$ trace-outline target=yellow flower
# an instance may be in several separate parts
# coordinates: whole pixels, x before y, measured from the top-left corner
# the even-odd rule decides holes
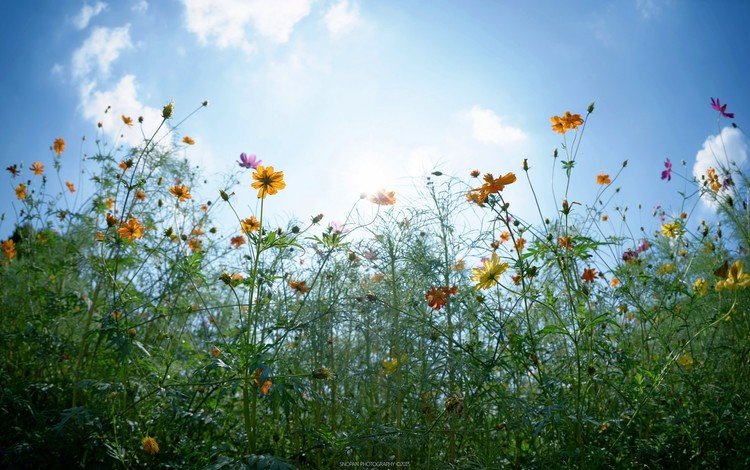
[[[687,369],[691,369],[692,368],[694,364],[694,360],[690,354],[688,353],[684,353],[676,360],[677,364]]]
[[[1,247],[3,253],[5,257],[9,260],[15,258],[17,254],[14,240],[10,239],[2,242]]]
[[[193,145],[195,144],[195,140],[188,136],[184,136],[182,140],[182,142],[188,145]]]
[[[509,267],[508,263],[502,262],[501,263],[496,253],[493,253],[491,259],[483,261],[483,266],[480,268],[473,268],[471,279],[477,283],[475,287],[476,290],[490,288],[498,282],[500,277]]]
[[[382,364],[385,372],[386,374],[390,374],[396,371],[398,367],[399,363],[399,361],[397,357],[392,357],[394,358],[390,358],[382,360]]]
[[[192,196],[189,191],[188,187],[184,185],[177,185],[169,187],[169,192],[176,197],[177,197],[178,201],[183,202],[188,200],[192,198]]]
[[[572,114],[567,110],[562,117],[558,116],[554,116],[549,119],[552,123],[552,130],[558,133],[563,134],[568,130],[573,130],[581,126],[584,122],[580,114]]]
[[[663,236],[670,238],[674,238],[678,237],[683,233],[683,229],[680,223],[676,222],[672,222],[661,225],[661,232]]]
[[[44,165],[40,162],[38,161],[31,164],[30,168],[36,176],[37,175],[42,175],[44,172]]]
[[[715,289],[716,291],[727,290],[733,291],[739,288],[745,288],[750,286],[750,274],[743,272],[743,267],[741,261],[737,260],[728,270],[726,279],[717,282]]]
[[[212,346],[210,353],[213,358],[217,358],[221,355],[221,351],[218,347],[214,346]]]
[[[76,190],[75,186],[72,182],[68,181],[67,180],[65,184],[70,193],[74,193]]]
[[[721,188],[721,183],[719,182],[719,178],[714,168],[709,168],[707,171],[707,183],[711,188],[714,192],[718,192]]]
[[[673,263],[662,264],[657,270],[656,273],[659,275],[666,275],[671,273],[675,271],[676,267]]]
[[[620,287],[621,281],[617,277],[611,279],[610,284],[612,288],[617,288],[619,285]]]
[[[708,284],[705,279],[701,278],[697,278],[693,284],[693,289],[694,293],[701,296],[705,295],[708,291]]]
[[[105,207],[110,210],[113,209],[114,205],[115,202],[113,198],[109,197],[105,200]]]
[[[253,216],[249,216],[251,217],[245,219],[241,221],[241,229],[243,233],[249,234],[260,229],[261,225],[259,221]]]
[[[142,238],[144,229],[140,222],[136,218],[132,218],[127,221],[123,222],[118,230],[118,234],[123,238],[127,240],[131,241]]]
[[[286,188],[283,172],[276,172],[272,166],[267,166],[259,165],[252,176],[255,181],[251,184],[254,189],[258,189],[258,197],[263,199],[268,195],[274,195],[280,190]]]
[[[149,454],[153,455],[159,452],[159,447],[157,441],[152,437],[144,437],[142,440],[142,446],[144,451]]]
[[[137,190],[135,194],[135,199],[139,201],[144,201],[146,198],[146,192],[142,190]]]
[[[58,138],[54,140],[52,148],[55,154],[60,155],[64,152],[66,144],[64,139],[60,137],[58,137]]]
[[[611,184],[611,179],[609,175],[604,173],[603,173],[596,175],[596,183],[600,185],[607,185]]]
[[[16,197],[20,200],[22,200],[26,198],[27,194],[27,187],[24,183],[20,183],[15,189]]]
[[[457,271],[462,271],[465,269],[466,265],[465,261],[462,259],[460,259],[456,261],[456,263],[452,266],[452,270]]]
[[[187,243],[189,248],[195,253],[200,253],[202,249],[202,242],[200,239],[194,238],[190,238]]]
[[[131,117],[124,115],[122,115],[121,118],[124,124],[128,126],[128,127],[132,127],[133,123],[133,121]]]
[[[394,205],[396,202],[395,191],[387,191],[384,189],[380,189],[377,193],[371,196],[369,200],[373,203],[379,205]]]

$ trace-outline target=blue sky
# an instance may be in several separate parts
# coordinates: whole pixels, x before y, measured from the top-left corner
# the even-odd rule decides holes
[[[708,106],[711,96],[728,103],[741,127],[750,104],[750,62],[742,47],[750,42],[750,3],[647,0],[546,2],[339,0],[188,0],[70,1],[4,2],[0,6],[0,33],[2,166],[39,160],[51,167],[50,143],[60,135],[69,143],[63,158],[63,179],[72,179],[81,153],[95,152],[96,124],[109,104],[113,108],[103,128],[109,140],[120,133],[119,114],[145,115],[147,126],[155,121],[164,103],[175,100],[177,121],[208,98],[211,105],[185,123],[177,135],[191,135],[198,143],[183,153],[206,170],[210,183],[200,195],[212,199],[222,174],[240,171],[235,163],[241,152],[253,153],[285,174],[288,188],[269,200],[268,209],[282,219],[294,215],[302,219],[323,211],[329,220],[342,220],[361,192],[387,186],[407,198],[415,178],[434,169],[467,178],[470,170],[521,174],[521,160],[528,157],[538,193],[548,204],[552,149],[560,144],[560,136],[550,130],[548,117],[568,111],[583,113],[592,100],[598,105],[588,124],[573,183],[573,198],[589,204],[597,188],[593,178],[600,172],[615,174],[625,158],[630,163],[617,185],[623,187],[616,204],[650,208],[656,203],[678,210],[683,182],[659,180],[664,159],[685,160],[689,176],[706,141],[718,133],[717,114]],[[530,192],[524,183],[507,188],[512,207],[523,214],[531,210]],[[747,158],[747,142],[738,131],[727,130],[728,151],[739,161]],[[236,193],[241,206],[250,213],[257,203],[246,172]],[[0,210],[13,220],[13,182],[5,171]],[[137,144],[139,132],[128,128],[124,139]],[[7,220],[0,228],[4,237],[13,229]],[[700,217],[711,213],[699,205]]]

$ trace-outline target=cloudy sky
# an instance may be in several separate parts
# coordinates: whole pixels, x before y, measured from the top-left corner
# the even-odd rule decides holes
[[[561,137],[550,130],[548,117],[568,111],[583,113],[592,100],[597,106],[589,121],[573,181],[573,198],[591,203],[596,173],[616,173],[626,158],[630,163],[617,184],[622,187],[618,204],[679,208],[682,181],[662,182],[659,177],[665,157],[675,162],[675,171],[688,174],[708,166],[721,129],[731,124],[710,108],[710,97],[720,97],[741,127],[750,108],[750,60],[741,45],[750,43],[750,3],[742,1],[700,2],[649,0],[542,2],[350,0],[86,0],[3,2],[0,6],[1,165],[51,163],[50,143],[60,135],[69,142],[64,158],[63,179],[77,171],[73,161],[95,151],[96,123],[102,121],[104,135],[112,141],[123,131],[119,115],[144,116],[146,129],[158,121],[162,105],[174,99],[176,123],[207,98],[211,104],[186,122],[176,134],[192,136],[198,144],[181,152],[207,172],[209,185],[200,196],[213,198],[222,175],[240,170],[235,163],[241,152],[253,153],[285,174],[288,188],[270,199],[269,209],[280,217],[296,216],[303,219],[322,211],[331,220],[341,220],[361,192],[386,187],[407,195],[417,177],[435,169],[467,178],[470,170],[521,173],[521,160],[528,157],[539,197],[550,202],[551,154]],[[739,160],[746,158],[748,142],[739,130],[724,129],[726,148]],[[524,183],[508,188],[512,207],[521,212],[531,209],[530,192]],[[236,197],[247,210],[256,207],[249,174],[243,173]],[[0,210],[13,219],[13,182],[5,171]],[[123,141],[137,144],[142,136],[136,127],[124,130]],[[0,228],[3,236],[13,229],[6,221]]]

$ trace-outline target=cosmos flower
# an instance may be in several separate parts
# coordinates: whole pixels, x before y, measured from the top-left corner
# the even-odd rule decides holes
[[[721,104],[719,99],[711,98],[711,107],[715,110],[720,113],[720,115],[727,118],[732,119],[734,118],[734,113],[730,113],[726,112],[727,104]]]
[[[159,452],[159,446],[156,440],[152,437],[147,436],[142,439],[141,443],[144,451],[149,454],[153,455]]]
[[[120,227],[117,231],[120,236],[125,239],[131,241],[142,238],[144,229],[140,222],[136,218],[132,218],[127,221],[122,223]]]
[[[268,166],[258,165],[252,176],[255,181],[251,185],[253,188],[258,190],[258,197],[263,199],[268,195],[274,195],[280,190],[285,188],[284,175],[282,171],[276,172],[272,166]]]
[[[568,111],[566,111],[563,116],[553,116],[549,119],[552,123],[552,130],[558,133],[563,134],[569,130],[573,130],[584,124],[584,122],[580,114],[572,114]]]
[[[65,184],[70,193],[74,193],[76,190],[75,186],[72,182],[68,181],[67,180]]]
[[[661,233],[666,237],[670,238],[674,238],[678,237],[683,233],[683,229],[680,223],[676,222],[669,222],[671,223],[666,223],[661,226]]]
[[[715,284],[715,291],[728,290],[733,291],[739,288],[745,288],[750,286],[750,274],[743,272],[742,262],[738,259],[728,270],[725,278]]]
[[[183,202],[188,200],[192,198],[192,196],[189,191],[188,187],[184,185],[176,185],[169,188],[169,192],[177,198],[179,202]]]
[[[611,184],[611,179],[609,175],[607,174],[601,173],[596,176],[596,183],[600,185],[607,185]]]
[[[17,199],[22,200],[26,198],[27,194],[27,187],[24,183],[20,183],[20,184],[16,186],[15,191]]]
[[[184,136],[182,139],[182,142],[188,145],[193,145],[195,144],[195,140],[188,136]]]
[[[671,178],[672,164],[669,158],[667,158],[664,163],[665,168],[666,169],[662,171],[661,175],[661,179],[664,180],[671,181]]]
[[[267,379],[263,382],[262,387],[260,383],[260,378],[263,373],[263,369],[260,368],[256,370],[254,379],[255,385],[259,387],[259,390],[262,395],[266,396],[270,393],[270,389],[272,385],[271,380]]]
[[[257,159],[255,154],[250,154],[249,156],[243,152],[240,156],[240,161],[238,161],[239,166],[248,169],[256,169],[262,162],[262,160]]]
[[[64,152],[66,144],[64,139],[60,137],[59,137],[54,140],[52,148],[55,154],[59,156],[60,155]]]
[[[6,166],[6,170],[10,173],[12,178],[13,178],[17,177],[20,173],[16,164],[14,164],[7,167]]]
[[[470,202],[474,202],[481,207],[487,200],[490,194],[495,194],[504,190],[505,186],[514,183],[517,179],[514,173],[509,172],[504,175],[496,178],[490,173],[484,174],[484,182],[481,187],[470,190],[467,194],[467,198]]]
[[[472,269],[472,280],[477,283],[475,287],[477,290],[482,289],[486,289],[491,287],[498,283],[500,277],[509,267],[508,263],[500,262],[499,258],[496,253],[493,253],[491,258],[483,260],[483,266],[481,267]]]
[[[42,175],[44,172],[44,165],[40,162],[39,161],[32,163],[29,168],[36,175]]]
[[[288,280],[290,281],[288,283],[290,287],[296,294],[300,295],[305,294],[310,291],[310,288],[306,285],[307,284],[303,281]]]
[[[13,239],[9,239],[1,242],[1,249],[5,257],[9,260],[15,258],[17,254],[16,251],[15,243]]]
[[[379,205],[394,205],[396,202],[395,191],[387,191],[384,189],[379,189],[376,194],[372,195],[369,199],[372,203]]]
[[[124,115],[122,115],[121,118],[124,124],[128,126],[128,127],[132,127],[133,123],[133,121],[131,117]]]
[[[593,283],[597,274],[597,270],[594,268],[584,268],[584,272],[580,278],[586,282]]]
[[[260,229],[261,227],[260,222],[253,216],[249,216],[251,217],[241,220],[241,228],[244,233],[249,234]]]
[[[238,236],[232,237],[230,240],[230,244],[233,248],[237,249],[241,246],[246,243],[246,239],[244,236],[240,235]]]
[[[457,286],[444,286],[438,287],[434,286],[425,293],[425,298],[429,306],[435,310],[438,311],[446,304],[450,296],[457,294],[458,290]]]

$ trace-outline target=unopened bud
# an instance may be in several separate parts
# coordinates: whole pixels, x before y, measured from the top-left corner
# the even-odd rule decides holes
[[[168,104],[163,107],[162,117],[166,120],[166,119],[170,119],[173,113],[174,107],[174,102],[170,101]]]

